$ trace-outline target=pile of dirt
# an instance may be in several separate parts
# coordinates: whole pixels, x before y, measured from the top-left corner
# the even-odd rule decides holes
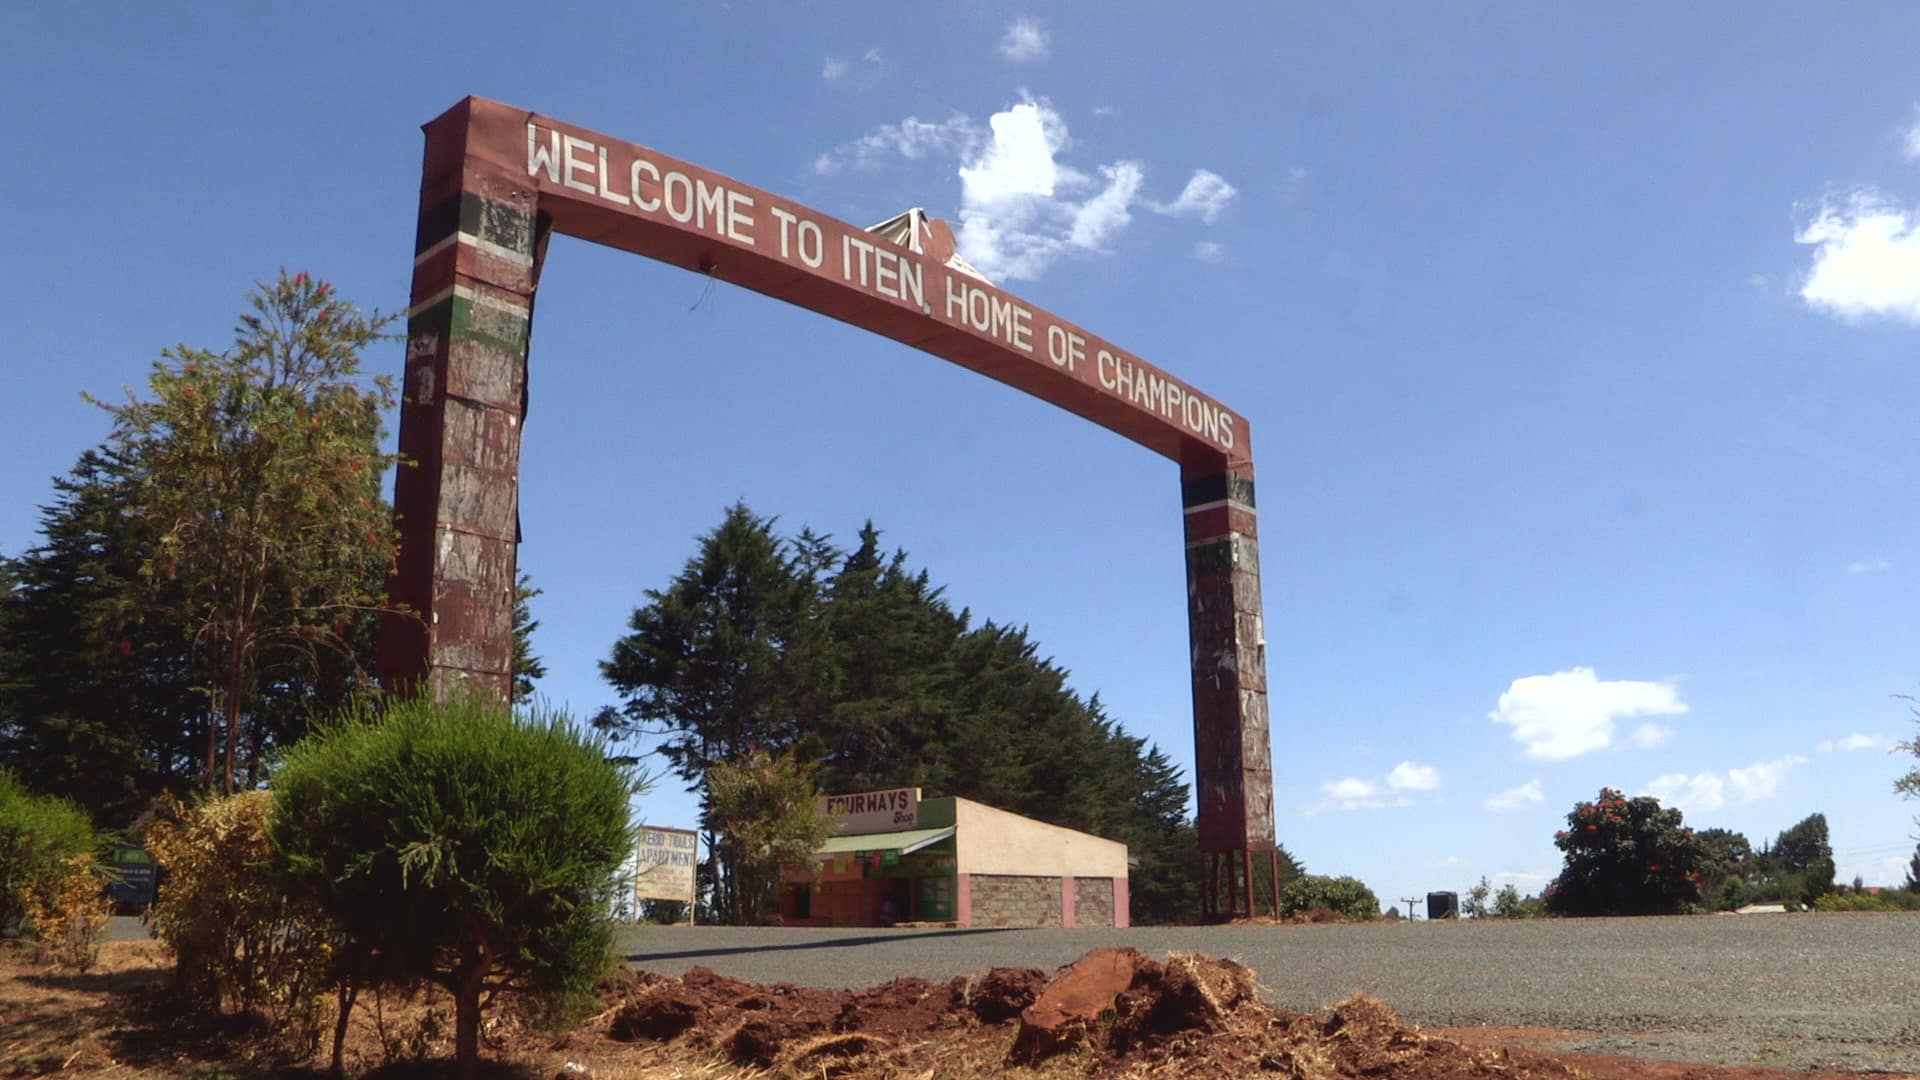
[[[617,1041],[671,1041],[725,1058],[734,1065],[792,1076],[871,1076],[992,1075],[1020,1065],[1042,1067],[1048,1074],[1209,1076],[1258,1074],[1294,1078],[1570,1078],[1583,1074],[1539,1054],[1472,1047],[1405,1028],[1384,1004],[1358,995],[1315,1017],[1280,1012],[1259,1001],[1254,972],[1230,961],[1174,953],[1161,963],[1130,949],[1096,949],[1052,977],[1036,969],[1001,969],[944,984],[906,978],[864,991],[754,986],[697,967],[679,979],[645,974],[629,977],[616,991],[607,1031]]]
[[[783,984],[751,985],[696,966],[678,980],[650,974],[629,975],[611,990],[616,1000],[606,1031],[616,1041],[682,1040],[695,1047],[717,1050],[735,1064],[760,1068],[781,1067],[816,1076],[825,1066],[937,1041],[943,1034],[964,1036],[1013,1021],[1030,1005],[1049,978],[1042,970],[997,968],[977,978],[958,978],[944,984],[916,978],[899,979],[862,991],[809,989]],[[844,1067],[827,1070],[844,1076]]]

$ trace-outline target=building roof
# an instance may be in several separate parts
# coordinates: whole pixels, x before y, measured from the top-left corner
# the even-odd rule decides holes
[[[830,838],[815,852],[816,856],[849,853],[857,851],[897,850],[904,856],[956,835],[955,827],[947,827],[883,833],[842,835]]]

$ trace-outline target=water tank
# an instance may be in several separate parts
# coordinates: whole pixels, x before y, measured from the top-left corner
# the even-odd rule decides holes
[[[1428,918],[1433,920],[1458,918],[1460,913],[1458,894],[1452,891],[1428,892],[1426,902]]]

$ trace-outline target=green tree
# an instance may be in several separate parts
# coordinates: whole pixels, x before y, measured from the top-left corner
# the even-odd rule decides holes
[[[1309,874],[1301,876],[1288,883],[1282,892],[1280,909],[1283,916],[1293,917],[1317,910],[1332,910],[1351,922],[1371,921],[1379,916],[1381,910],[1376,894],[1359,880],[1349,876],[1335,877]]]
[[[1754,855],[1749,840],[1741,833],[1721,828],[1709,828],[1697,832],[1696,836],[1706,853],[1701,869],[1700,893],[1705,897],[1717,896],[1728,879],[1743,876],[1752,870]]]
[[[1602,788],[1595,801],[1577,803],[1567,817],[1568,828],[1556,833],[1555,844],[1565,854],[1562,872],[1548,890],[1547,903],[1555,913],[1575,915],[1621,915],[1678,913],[1697,901],[1706,849],[1685,825],[1680,810],[1661,807],[1656,799],[1644,796],[1629,800],[1616,789]]]
[[[1920,800],[1920,764],[1894,780],[1894,790],[1901,798],[1909,800]],[[1895,751],[1909,754],[1920,760],[1920,736],[1916,738],[1897,742],[1894,747]],[[1920,703],[1913,698],[1907,698],[1910,713],[1916,722],[1920,724]],[[1916,816],[1915,823],[1920,825],[1920,816]]]
[[[1509,883],[1502,886],[1495,895],[1490,910],[1491,917],[1505,919],[1540,918],[1549,914],[1544,900],[1537,896],[1523,896],[1514,884]]]
[[[727,861],[734,871],[729,890],[717,907],[721,921],[752,925],[764,923],[774,911],[782,866],[813,866],[812,855],[832,832],[830,824],[816,812],[819,794],[810,779],[811,769],[789,752],[777,756],[756,749],[739,762],[718,762],[707,775],[711,820],[731,858]]]
[[[518,576],[514,593],[512,670],[513,674],[512,702],[517,706],[531,701],[535,682],[548,674],[543,661],[532,650],[532,634],[540,627],[540,622],[531,616],[531,601],[543,591],[532,586],[530,576],[523,571]]]
[[[615,873],[634,848],[627,803],[639,787],[626,772],[607,762],[602,741],[584,736],[563,714],[539,710],[518,719],[501,703],[475,697],[439,703],[416,697],[390,701],[382,714],[360,703],[292,748],[274,780],[270,836],[290,889],[315,901],[341,926],[358,978],[408,983],[425,978],[445,988],[455,1000],[456,1051],[462,1074],[474,1076],[483,1003],[504,987],[522,990],[560,1010],[584,1001],[609,966]]]
[[[176,626],[162,620],[122,617],[147,555],[140,523],[129,513],[131,484],[125,464],[106,451],[88,450],[66,476],[54,478],[55,500],[40,511],[41,543],[14,560],[0,560],[6,590],[0,594],[0,766],[11,767],[37,789],[75,800],[103,825],[123,828],[152,797],[163,791],[183,792],[199,771],[194,748],[204,745],[206,707],[184,667],[188,641]]]
[[[1823,813],[1814,813],[1779,834],[1764,856],[1772,880],[1779,886],[1781,899],[1811,907],[1817,898],[1833,891],[1836,869],[1831,847],[1828,825]]]
[[[620,711],[596,715],[595,725],[616,736],[658,739],[656,748],[677,775],[703,794],[702,823],[713,864],[709,869],[719,911],[738,919],[744,909],[735,901],[736,849],[720,842],[705,783],[713,766],[742,760],[753,750],[779,751],[792,746],[805,731],[817,726],[818,709],[832,678],[816,620],[818,549],[784,542],[774,531],[775,519],[756,516],[741,502],[728,508],[721,524],[700,539],[700,549],[665,590],[650,590],[600,670],[625,699]]]
[[[1909,862],[1904,884],[1904,888],[1910,892],[1920,892],[1920,845],[1917,845],[1915,852]]]
[[[391,457],[381,453],[382,413],[394,403],[389,381],[360,376],[360,352],[384,338],[388,318],[340,300],[325,282],[283,272],[275,282],[258,286],[227,350],[216,352],[181,345],[164,351],[147,380],[151,398],[102,405],[114,418],[108,445],[129,474],[128,512],[146,533],[139,589],[119,614],[121,620],[160,618],[173,623],[189,641],[189,661],[216,720],[207,725],[204,773],[226,791],[258,779],[260,739],[249,732],[250,710],[266,688],[270,661],[314,667],[321,653],[352,658],[356,630],[383,601],[380,581],[394,551],[390,513],[381,498],[381,476]]]
[[[1492,910],[1490,900],[1493,891],[1488,878],[1483,875],[1477,884],[1470,888],[1462,904],[1462,912],[1465,917],[1478,919],[1489,917]]]

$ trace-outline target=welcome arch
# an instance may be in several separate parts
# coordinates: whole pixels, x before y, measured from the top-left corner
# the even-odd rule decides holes
[[[914,210],[869,231],[667,155],[497,102],[469,97],[427,125],[398,446],[418,466],[398,471],[395,500],[401,543],[389,597],[419,617],[387,619],[380,644],[380,670],[387,684],[475,685],[505,697],[511,686],[511,617],[518,537],[518,469],[531,319],[548,237],[555,231],[670,263],[799,305],[913,346],[1049,401],[1159,452],[1179,464],[1189,610],[1198,830],[1203,860],[1203,910],[1211,915],[1253,913],[1256,865],[1278,881],[1251,440],[1247,420],[1211,397],[1093,334],[997,288],[957,257],[950,228]]]

